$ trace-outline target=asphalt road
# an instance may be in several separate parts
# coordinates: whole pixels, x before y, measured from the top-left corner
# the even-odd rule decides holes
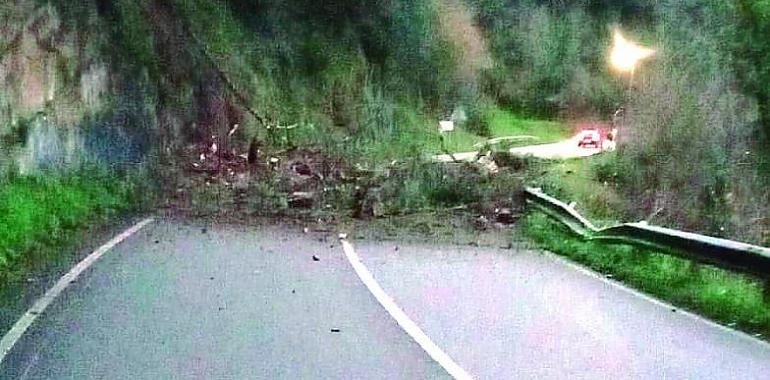
[[[449,377],[387,314],[354,274],[333,234],[306,234],[280,227],[208,226],[158,220],[113,249],[56,300],[15,347],[0,367],[0,377],[7,379],[317,379],[440,379]],[[553,378],[752,379],[770,378],[770,345],[678,313],[587,275],[548,256],[528,251],[428,245],[397,246],[391,243],[354,242],[360,257],[384,289],[438,346],[475,377],[487,379]]]
[[[422,329],[425,333],[463,368],[478,378],[493,379],[770,379],[770,345],[740,333],[720,327],[634,293],[616,284],[611,283],[552,256],[531,251],[466,247],[447,247],[439,249],[430,245],[397,246],[391,243],[359,243],[356,250],[381,286]]]
[[[544,159],[560,159],[581,158],[588,157],[602,153],[607,150],[594,147],[581,147],[577,145],[582,136],[578,134],[569,139],[554,143],[542,144],[537,144],[512,148],[508,151],[512,154],[520,156],[531,156]],[[477,157],[478,151],[472,152],[461,152],[450,155],[446,154],[432,156],[433,162],[451,162],[455,160],[462,161],[472,161]],[[605,149],[614,149],[611,143],[606,142]]]
[[[352,271],[337,241],[276,228],[220,227],[182,224],[160,221],[147,227],[108,253],[55,301],[19,342],[0,368],[1,379],[336,379],[395,379],[448,378],[446,374],[384,311]],[[312,255],[319,255],[320,261],[312,261]]]

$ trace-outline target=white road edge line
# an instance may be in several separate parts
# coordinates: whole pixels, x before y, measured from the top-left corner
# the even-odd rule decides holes
[[[130,228],[115,237],[100,247],[80,262],[58,280],[56,284],[51,288],[40,298],[30,308],[14,325],[3,337],[0,341],[0,364],[3,362],[6,356],[26,331],[54,300],[60,294],[87,269],[112,248],[140,230],[148,224],[154,221],[154,218],[148,218],[139,222]]]
[[[384,290],[380,286],[362,262],[351,244],[344,239],[341,239],[343,249],[346,256],[351,265],[361,280],[381,305],[385,309],[404,331],[408,333],[416,343],[422,347],[424,351],[428,353],[430,357],[444,368],[454,379],[461,380],[473,379],[473,377],[462,368],[427,336],[416,323],[414,323]]]
[[[628,286],[618,281],[607,278],[601,274],[557,254],[551,251],[541,251],[545,256],[586,276],[596,279],[622,291],[645,300],[657,306],[670,310],[675,309],[677,313],[681,315],[740,338],[765,347],[770,350],[770,342],[765,341],[750,334],[724,325],[659,299]]]

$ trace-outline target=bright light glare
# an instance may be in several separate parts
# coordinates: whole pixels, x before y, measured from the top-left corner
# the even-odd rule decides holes
[[[610,54],[610,65],[616,70],[622,73],[633,73],[640,61],[649,58],[655,54],[655,50],[637,45],[636,43],[629,41],[621,34],[619,30],[615,30],[614,34],[613,45]]]

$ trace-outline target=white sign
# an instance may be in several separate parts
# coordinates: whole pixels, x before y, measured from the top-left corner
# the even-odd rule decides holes
[[[454,122],[452,121],[440,121],[439,124],[439,131],[442,132],[450,132],[454,130]]]

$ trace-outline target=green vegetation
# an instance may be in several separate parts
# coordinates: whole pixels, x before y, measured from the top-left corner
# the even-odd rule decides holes
[[[185,41],[186,51],[204,62],[212,74],[219,72],[232,84],[239,96],[227,91],[224,98],[236,106],[255,110],[263,120],[238,116],[227,124],[213,123],[211,134],[223,135],[236,121],[244,127],[241,136],[268,142],[275,148],[322,149],[328,156],[375,166],[397,159],[420,157],[438,143],[436,125],[440,114],[451,112],[457,103],[476,103],[475,94],[461,91],[459,80],[454,79],[456,47],[440,31],[440,24],[434,5],[429,2],[396,1],[392,3],[372,4],[342,1],[323,4],[302,0],[271,2],[190,0],[173,2],[172,8],[183,30],[191,31]],[[300,125],[289,141],[270,135],[264,127],[278,125]],[[145,13],[153,8],[152,2],[145,2]],[[159,45],[155,54],[162,55]]]
[[[145,151],[141,143],[123,144],[173,175],[161,177],[174,195],[193,161],[216,140],[222,152],[238,158],[252,145],[260,148],[259,164],[292,151],[313,152],[347,175],[365,173],[362,178],[331,180],[325,173],[318,186],[332,188],[319,204],[333,204],[340,212],[362,202],[381,216],[505,200],[522,183],[538,186],[566,201],[575,201],[579,210],[600,223],[643,219],[659,224],[770,245],[770,170],[768,142],[770,45],[766,42],[768,2],[701,0],[685,1],[608,0],[562,1],[508,0],[421,1],[301,0],[275,1],[226,0],[51,2],[39,0],[0,17],[13,27],[9,42],[29,24],[41,25],[36,37],[6,46],[3,56],[31,56],[55,63],[56,73],[30,71],[3,83],[47,82],[56,77],[53,96],[41,110],[16,111],[28,95],[22,87],[10,90],[2,97],[0,141],[17,152],[30,136],[45,142],[28,118],[38,111],[53,125],[83,134],[87,148],[104,160],[122,155],[104,147],[129,135],[153,145]],[[111,181],[75,172],[78,179],[52,198],[39,195],[54,191],[49,181],[65,183],[70,174],[58,179],[13,178],[0,185],[7,212],[19,219],[0,242],[2,261],[11,261],[61,229],[132,207],[121,187],[106,186]],[[510,168],[496,178],[480,174],[478,168],[453,166],[429,168],[422,164],[426,156],[443,151],[470,151],[491,138],[527,135],[535,139],[500,142],[497,152],[512,145],[560,141],[572,134],[567,121],[592,120],[607,121],[618,105],[626,106],[625,118],[617,120],[621,137],[618,152],[588,159],[549,163],[508,157]],[[243,185],[248,209],[281,212],[289,208],[285,196],[297,189],[283,178],[257,175],[255,162],[241,173],[256,182]],[[629,38],[657,49],[656,57],[642,65],[631,79],[609,71],[606,58],[613,28],[620,28]],[[222,206],[242,206],[220,190],[232,183],[205,167],[188,200],[198,213],[216,212]],[[437,122],[465,112],[467,119],[441,143]],[[371,181],[362,199],[356,200],[354,181]],[[287,135],[266,127],[294,124],[298,127]],[[78,204],[70,210],[50,199]],[[236,123],[241,127],[233,136],[228,133]]]
[[[619,174],[613,164],[616,159],[613,152],[587,158],[573,159],[548,164],[542,166],[538,176],[534,176],[529,185],[535,187],[540,187],[547,193],[569,203],[574,201],[576,209],[598,225],[613,225],[619,221],[627,219],[627,205],[620,195],[616,184],[614,180]]]
[[[757,280],[712,267],[701,265],[673,256],[627,245],[617,245],[581,240],[559,223],[540,213],[532,213],[524,219],[523,229],[542,247],[583,264],[599,272],[613,277],[643,291],[731,326],[735,326],[766,336],[770,336],[770,303],[763,300],[762,285]]]
[[[470,206],[479,212],[484,212],[483,208],[495,202],[503,204],[512,204],[512,190],[521,187],[521,180],[512,176],[502,175],[498,176],[490,175],[470,165],[456,164],[441,165],[433,164],[415,164],[411,167],[406,167],[389,174],[386,178],[375,178],[376,188],[368,193],[369,199],[364,199],[363,207],[378,207],[380,210],[373,210],[375,215],[400,215],[421,211]]]
[[[7,279],[36,265],[35,261],[51,247],[59,247],[70,242],[73,232],[135,209],[140,204],[147,201],[147,196],[151,194],[144,183],[138,175],[120,177],[115,173],[95,167],[60,176],[55,175],[30,177],[24,176],[10,176],[0,181],[0,215],[5,215],[0,221],[0,279]]]
[[[510,111],[494,107],[488,107],[482,114],[483,123],[487,126],[488,130],[487,136],[481,136],[470,131],[467,127],[461,126],[454,131],[446,135],[446,147],[451,152],[462,152],[478,150],[479,146],[490,139],[501,137],[524,136],[531,136],[531,139],[527,138],[518,140],[505,141],[498,143],[498,146],[511,147],[515,146],[550,143],[560,141],[571,137],[572,131],[566,123],[522,117]],[[441,148],[439,143],[435,143],[429,150],[437,153]],[[440,141],[437,137],[434,141]]]
[[[639,0],[552,2],[525,0],[468,0],[476,12],[476,18],[485,33],[495,63],[482,74],[482,92],[495,102],[520,114],[540,115],[544,117],[565,116],[571,119],[596,119],[608,121],[615,108],[622,104],[626,110],[625,117],[619,119],[620,139],[618,153],[602,165],[618,174],[606,180],[625,201],[618,212],[634,219],[649,219],[654,223],[770,245],[766,218],[768,214],[770,154],[767,147],[770,100],[768,93],[770,45],[760,37],[768,33],[768,2],[700,0],[683,2],[673,1],[652,2]],[[607,66],[607,53],[615,27],[632,40],[657,49],[657,55],[637,68],[633,77],[612,72]]]
[[[489,111],[487,115],[488,122],[491,133],[491,137],[496,137],[526,135],[535,136],[537,143],[549,143],[556,142],[571,137],[572,131],[565,123],[528,118],[522,118],[508,111],[496,108]]]

